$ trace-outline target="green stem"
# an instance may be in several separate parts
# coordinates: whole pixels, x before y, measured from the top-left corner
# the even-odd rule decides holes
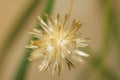
[[[24,80],[24,77],[27,70],[28,61],[29,51],[32,51],[29,49],[28,48],[25,52],[25,54],[23,58],[17,71],[13,79],[14,80]]]
[[[111,37],[111,33],[114,33],[112,32],[113,24],[113,13],[112,4],[112,0],[104,0],[104,10],[105,14],[104,12],[105,16],[104,14],[105,19],[104,17],[105,21],[104,33],[104,37],[103,40],[104,38],[103,42],[100,54],[101,55],[99,60],[99,57],[98,60],[98,68],[100,71],[100,72],[102,75],[110,80],[119,80],[119,79],[112,71],[105,67],[103,63],[104,63],[105,58],[109,52],[108,52],[110,47]]]
[[[118,53],[118,58],[120,58],[120,30],[119,32],[120,28],[119,21],[117,19],[117,15],[116,17],[115,13],[113,13],[113,20],[112,18],[113,22],[112,32],[111,36],[112,34],[112,38],[114,42],[115,44],[116,42],[116,45]]]
[[[27,70],[28,64],[28,60],[27,59],[30,55],[30,51],[31,53],[30,49],[27,49],[23,58],[19,67],[15,76],[13,80],[24,80],[25,74]],[[45,11],[44,9],[43,13],[51,14],[49,13],[51,12],[54,1],[55,0],[48,0],[47,5],[46,3]],[[39,29],[42,27],[38,26],[36,27]],[[42,14],[42,18],[45,19],[43,16]],[[33,39],[33,38],[32,37],[32,39]]]
[[[104,9],[104,15],[105,13],[104,17],[105,21],[104,31],[104,35],[103,40],[102,47],[100,51],[102,51],[100,53],[102,54],[100,54],[103,61],[106,56],[108,52],[109,48],[110,44],[109,46],[110,42],[111,33],[112,23],[112,0],[104,0],[103,4],[105,5],[103,5]]]
[[[40,0],[34,0],[28,4],[30,5],[23,10],[25,11],[22,10],[20,14],[18,16],[17,20],[15,20],[12,26],[13,26],[13,28],[11,32],[9,32],[11,33],[7,35],[9,36],[7,36],[5,41],[3,43],[2,48],[0,52],[1,53],[0,58],[0,78],[2,75],[2,71],[4,60],[8,53],[8,50],[13,42],[15,37],[17,36],[18,32],[20,32],[23,27],[23,25],[27,19],[34,10],[37,5],[40,5],[38,4],[42,1]]]
[[[109,78],[109,80],[119,80],[119,79],[112,71],[105,67],[103,63],[104,63],[105,58],[109,52],[108,52],[110,47],[111,37],[112,30],[113,26],[113,17],[112,4],[112,0],[104,0],[103,4],[104,3],[103,7],[104,5],[104,15],[105,13],[104,18],[105,20],[104,33],[103,41],[101,50],[100,51],[100,56],[96,57],[93,57],[92,63],[94,66],[95,67],[98,69],[99,69],[99,70],[102,75],[103,76]]]
[[[113,25],[111,29],[111,34],[112,36],[111,37],[113,41],[116,45],[117,49],[118,52],[117,52],[119,60],[120,60],[120,30],[119,32],[120,28],[119,30],[120,27],[118,19],[117,21],[117,16],[115,14],[114,12],[112,16],[114,17],[112,19]]]
[[[44,15],[44,13],[50,14],[52,11],[51,11],[53,6],[52,6],[54,2],[54,0],[47,0],[49,1],[45,4],[47,5],[44,10],[42,14],[43,15]],[[43,21],[47,22],[46,21],[46,20],[45,16],[43,16],[42,17]],[[41,29],[40,25],[38,24],[36,28],[39,29]]]

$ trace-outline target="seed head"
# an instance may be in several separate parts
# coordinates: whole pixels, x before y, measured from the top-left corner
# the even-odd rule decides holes
[[[88,45],[86,41],[86,39],[83,39],[81,38],[80,29],[82,25],[82,23],[81,22],[74,19],[72,22],[73,23],[69,26],[66,25],[67,20],[68,22],[69,16],[68,14],[65,15],[64,20],[61,21],[60,19],[60,15],[58,14],[55,20],[53,21],[49,15],[45,14],[46,20],[47,18],[47,23],[46,23],[39,17],[37,18],[42,28],[42,30],[34,29],[28,33],[38,38],[38,40],[31,41],[31,44],[26,48],[31,48],[35,50],[31,53],[31,55],[29,59],[31,61],[39,59],[40,60],[39,71],[49,69],[53,75],[56,71],[59,75],[62,68],[63,70],[64,65],[62,64],[67,64],[69,69],[71,69],[71,67],[75,67],[74,61],[82,63],[81,56],[86,57],[90,56],[84,52],[79,49],[82,47],[87,47]]]
[[[60,15],[59,14],[57,15],[55,20],[51,19],[51,18],[48,14],[44,14],[45,18],[46,16],[47,23],[46,23],[39,17],[37,18],[40,26],[42,27],[42,30],[34,29],[28,33],[31,35],[33,35],[33,36],[38,38],[38,40],[35,40],[31,41],[30,45],[25,47],[30,48],[34,49],[33,50],[29,59],[31,61],[36,60],[40,60],[40,65],[38,67],[41,72],[41,70],[45,70],[48,69],[53,75],[55,72],[59,75],[64,66],[67,64],[68,68],[71,69],[71,67],[75,67],[75,63],[74,62],[82,63],[83,62],[81,58],[82,57],[89,57],[89,55],[84,52],[80,50],[80,48],[89,46],[88,45],[87,42],[87,40],[82,38],[81,37],[80,29],[82,25],[81,21],[74,19],[71,24],[72,25],[68,25],[66,24],[70,17],[71,10],[72,6],[73,0],[71,0],[68,12],[65,16],[63,20],[60,19]]]

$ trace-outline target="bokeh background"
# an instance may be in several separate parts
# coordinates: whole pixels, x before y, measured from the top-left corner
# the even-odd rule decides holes
[[[33,28],[35,27],[39,28],[36,18],[39,14],[40,17],[45,12],[51,15],[52,18],[54,19],[58,13],[61,14],[62,19],[67,11],[70,0],[0,0],[0,80],[120,80],[120,27],[120,0],[74,0],[74,2],[72,10],[71,21],[75,18],[81,20],[84,24],[81,29],[82,34],[84,37],[88,37],[90,38],[89,45],[90,43],[90,48],[85,50],[87,52],[91,55],[91,57],[87,59],[84,60],[84,64],[80,64],[80,66],[75,69],[70,70],[72,71],[67,70],[63,72],[62,72],[61,76],[53,75],[55,76],[53,76],[46,71],[39,72],[37,68],[38,64],[40,63],[39,61],[33,62],[29,62],[28,59],[29,54],[30,50],[25,50],[25,46],[29,41],[31,37],[28,35],[28,31]],[[69,24],[71,23],[70,21]]]

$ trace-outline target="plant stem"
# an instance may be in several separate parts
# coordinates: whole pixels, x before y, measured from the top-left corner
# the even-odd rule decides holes
[[[104,18],[105,20],[104,33],[103,41],[101,50],[100,51],[100,56],[94,57],[93,58],[92,63],[95,68],[99,69],[100,72],[102,76],[107,77],[107,79],[112,80],[119,80],[119,79],[112,71],[105,67],[103,63],[104,63],[105,58],[107,55],[110,47],[110,43],[112,38],[111,34],[113,34],[113,30],[112,32],[113,26],[113,16],[114,18],[113,14],[112,5],[112,0],[104,0],[103,5],[104,3],[103,7],[104,5],[104,15],[105,13]]]
[[[9,49],[13,42],[15,37],[17,36],[18,32],[20,32],[23,27],[23,25],[27,19],[34,10],[37,5],[42,1],[40,0],[35,0],[29,3],[30,5],[25,8],[27,9],[24,9],[25,11],[22,10],[21,12],[23,12],[19,14],[17,20],[15,20],[12,26],[13,26],[13,28],[10,34],[7,35],[9,36],[7,36],[5,41],[3,43],[2,48],[0,52],[1,53],[0,58],[0,78],[2,75],[2,71],[4,60],[8,53],[8,49]]]
[[[109,46],[110,42],[111,33],[112,23],[112,0],[104,0],[103,4],[105,5],[103,5],[104,11],[104,18],[105,22],[104,31],[104,35],[103,40],[102,47],[100,51],[102,52],[100,52],[101,54],[100,53],[102,60],[105,58],[108,52],[110,45]]]
[[[30,51],[31,53],[30,49],[27,49],[23,58],[20,65],[14,78],[12,79],[15,80],[24,80],[25,74],[27,70],[28,64],[28,60],[27,59],[30,55]],[[45,8],[43,12],[44,13],[50,14],[50,12],[51,12],[54,1],[55,0],[48,0],[48,1]],[[38,26],[36,27],[39,29],[42,27]],[[42,17],[45,21],[45,19],[42,14]],[[34,39],[33,37],[32,39]]]

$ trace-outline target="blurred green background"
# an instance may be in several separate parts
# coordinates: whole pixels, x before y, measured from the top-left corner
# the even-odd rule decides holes
[[[37,62],[29,62],[28,59],[30,51],[25,49],[24,46],[28,43],[31,38],[28,34],[27,34],[29,30],[36,27],[36,28],[40,28],[40,27],[37,23],[36,18],[38,15],[43,17],[42,18],[45,20],[43,16],[43,12],[50,14],[53,19],[55,18],[58,13],[60,13],[62,18],[62,20],[64,16],[68,8],[68,7],[70,0],[0,0],[0,80],[120,80],[120,27],[120,0],[74,0],[74,2],[72,10],[71,20],[70,21],[74,19],[74,18],[79,19],[84,23],[81,29],[82,34],[84,37],[88,37],[90,38],[89,45],[90,43],[90,48],[86,49],[86,53],[87,52],[92,56],[89,58],[84,60],[84,64],[80,64],[80,66],[75,69],[63,71],[60,77],[56,75],[53,76],[46,71],[39,72],[37,68],[37,67],[40,62],[36,61]],[[67,23],[71,24],[71,21]]]

